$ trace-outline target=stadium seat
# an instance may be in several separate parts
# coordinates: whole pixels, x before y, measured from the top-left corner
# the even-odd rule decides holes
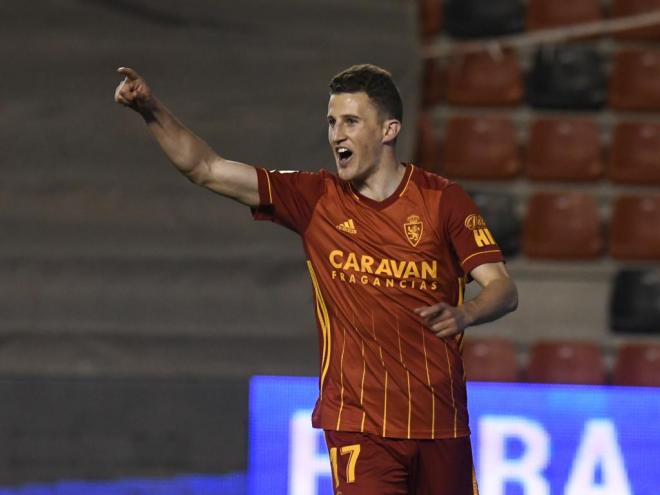
[[[493,117],[455,117],[448,121],[443,150],[443,173],[452,178],[475,179],[498,179],[503,180],[510,179],[518,175],[520,170],[520,163],[516,133],[512,122],[508,119]]]
[[[660,9],[660,0],[613,0],[611,10],[612,16],[617,17],[626,17]],[[623,31],[616,34],[615,37],[622,40],[655,40],[660,39],[660,26],[647,27]]]
[[[428,108],[437,105],[443,101],[446,90],[446,78],[440,67],[439,63],[434,59],[426,59],[423,64],[422,83],[422,108]]]
[[[444,13],[446,30],[451,36],[459,38],[474,38],[489,37],[520,32],[524,30],[524,6],[522,0],[445,0]]]
[[[607,79],[602,55],[595,48],[581,45],[545,46],[538,49],[534,56],[533,65],[527,80],[527,97],[529,104],[536,108],[559,109],[592,110],[600,109],[605,105],[607,98]]]
[[[576,192],[559,193],[541,192],[533,195],[529,201],[523,225],[522,248],[524,254],[530,258],[553,259],[595,259],[602,255],[604,247],[604,241],[597,202],[593,197],[587,194]]]
[[[443,4],[442,0],[417,0],[418,16],[419,28],[421,39],[427,41],[438,35],[440,33],[442,22]]]
[[[489,381],[512,382],[518,381],[520,373],[515,346],[510,340],[494,337],[490,338],[482,338],[466,339],[462,352],[466,379],[470,381]]]
[[[654,111],[660,110],[660,50],[642,49],[632,49],[617,52],[614,57],[609,97],[610,106],[617,110]]]
[[[436,131],[431,116],[425,112],[421,112],[418,118],[418,127],[416,157],[415,164],[428,170],[435,171],[439,171],[441,156],[440,142],[436,134]]]
[[[569,341],[542,341],[532,345],[526,374],[528,382],[545,383],[586,384],[605,384],[605,375],[603,361],[600,347],[596,344],[591,342]]]
[[[511,194],[479,191],[472,191],[468,191],[479,208],[484,218],[498,245],[506,257],[510,257],[514,256],[518,253],[520,246],[520,239],[521,223],[517,215],[515,198]]]
[[[628,122],[618,124],[613,131],[608,173],[610,180],[619,183],[627,183],[649,185],[660,185],[660,123],[634,123]]]
[[[447,99],[450,104],[457,105],[493,106],[510,105],[517,105],[522,99],[524,90],[521,71],[516,53],[508,51],[499,56],[493,56],[486,52],[470,54],[462,57],[455,57],[448,69],[448,80]]]
[[[614,280],[609,303],[610,315],[610,326],[613,331],[620,333],[654,333],[660,336],[660,269],[622,269],[617,272]]]
[[[613,385],[630,386],[647,386],[660,387],[660,343],[628,343],[621,346],[619,350],[615,364],[612,380]]]
[[[660,196],[626,196],[618,197],[614,204],[610,225],[610,253],[614,258],[622,260],[660,260]]]
[[[526,176],[533,180],[550,181],[591,181],[600,178],[603,172],[603,156],[601,146],[600,132],[594,121],[583,119],[540,119],[532,124],[527,149],[525,164]]]
[[[601,0],[573,0],[569,2],[559,2],[556,0],[529,0],[527,8],[527,30],[548,29],[568,25],[588,22],[600,20],[603,17]]]

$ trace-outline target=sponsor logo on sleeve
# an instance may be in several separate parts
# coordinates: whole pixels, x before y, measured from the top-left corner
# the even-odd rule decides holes
[[[473,232],[475,242],[478,247],[491,246],[496,244],[496,243],[483,218],[480,215],[472,214],[467,216],[464,222],[466,228]]]

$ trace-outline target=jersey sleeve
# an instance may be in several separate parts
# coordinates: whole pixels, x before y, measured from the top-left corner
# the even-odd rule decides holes
[[[318,172],[282,171],[269,171],[262,168],[257,168],[260,205],[252,209],[252,213],[255,220],[269,220],[274,222],[301,234],[306,230],[316,205],[324,192],[325,184],[323,174]]]
[[[464,274],[469,275],[472,270],[481,264],[504,261],[502,253],[479,211],[478,207],[469,195],[458,184],[451,184],[443,192],[441,203],[441,217],[445,234],[452,245]]]

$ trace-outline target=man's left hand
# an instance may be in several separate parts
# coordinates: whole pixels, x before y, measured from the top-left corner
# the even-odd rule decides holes
[[[468,326],[467,315],[462,307],[455,307],[443,302],[430,306],[417,308],[413,311],[422,318],[430,329],[440,338],[448,338],[460,333]]]

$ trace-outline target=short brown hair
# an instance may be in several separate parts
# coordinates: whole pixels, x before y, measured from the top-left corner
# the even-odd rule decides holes
[[[331,94],[365,92],[376,105],[382,114],[402,122],[403,114],[403,106],[400,94],[391,74],[386,70],[371,64],[362,64],[349,67],[333,77],[329,85]]]

